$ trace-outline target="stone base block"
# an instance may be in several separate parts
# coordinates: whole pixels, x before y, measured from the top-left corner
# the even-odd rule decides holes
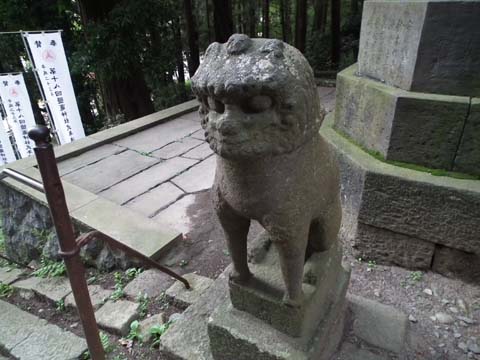
[[[479,281],[480,277],[480,255],[465,252],[446,247],[437,246],[434,256],[432,266],[433,270],[446,276],[457,277],[465,281],[474,283]]]
[[[412,92],[403,90],[357,75],[357,65],[355,64],[341,72],[337,78],[337,88],[335,118],[335,128],[366,149],[378,153],[388,160],[406,162],[432,168],[453,170],[457,152],[461,152],[462,156],[455,168],[471,171],[475,168],[467,165],[462,167],[462,163],[469,164],[480,160],[477,156],[480,149],[457,148],[465,132],[465,123],[473,122],[474,118],[469,116],[470,98],[455,96]],[[468,125],[473,137],[480,136],[479,129]],[[464,145],[472,147],[473,142]],[[477,166],[476,173],[480,171]]]
[[[327,316],[318,327],[312,340],[305,344],[301,338],[291,337],[275,329],[263,321],[247,313],[234,308],[228,299],[220,306],[216,310],[211,316],[208,323],[208,330],[210,341],[210,347],[214,360],[229,360],[233,359],[244,360],[256,359],[267,360],[294,359],[314,359],[318,360],[329,359],[336,350],[343,334],[345,311],[345,297],[342,297],[334,308],[330,308]]]
[[[334,304],[338,297],[343,298],[348,287],[349,273],[342,268],[341,261],[342,254],[339,246],[334,246],[328,251],[313,254],[307,261],[304,268],[304,281],[303,286],[304,298],[302,304],[297,307],[288,306],[283,302],[284,286],[277,251],[271,247],[261,263],[251,264],[250,268],[254,276],[247,284],[239,284],[233,281],[229,281],[231,302],[236,309],[246,312],[264,321],[272,327],[293,337],[301,337],[308,341],[320,321]]]
[[[379,263],[392,264],[404,267],[411,268],[428,269],[431,267],[433,256],[435,249],[435,244],[424,240],[388,230],[368,225],[362,223],[358,223],[354,244],[355,257],[367,260],[375,259]]]
[[[388,164],[373,157],[333,129],[333,115],[328,115],[321,129],[321,133],[337,154],[341,169],[342,194],[343,208],[346,215],[343,220],[343,235],[347,236],[346,240],[354,246],[358,252],[368,254],[368,258],[381,262],[413,268],[431,268],[435,246],[439,245],[474,255],[457,264],[468,273],[480,254],[480,241],[478,237],[480,233],[480,181],[476,180],[459,179],[443,176],[435,176],[429,173]]]
[[[381,342],[393,339],[396,345],[405,343],[408,336],[408,328],[404,329],[405,323],[402,319],[407,318],[392,307],[383,305],[373,301],[347,295],[342,302],[337,303],[338,309],[332,309],[331,314],[317,329],[317,333],[308,344],[301,344],[298,338],[288,336],[248,313],[236,309],[230,304],[228,281],[229,266],[215,281],[209,290],[184,312],[182,318],[176,321],[161,338],[160,354],[167,359],[184,360],[198,359],[211,360],[218,359],[239,360],[302,359],[317,360],[326,358],[338,360],[357,360],[361,359],[384,360],[406,355],[407,348],[400,346],[402,353],[396,355],[388,350],[393,345]],[[351,346],[351,336],[355,336],[354,342],[366,342],[374,353],[363,351]],[[376,309],[381,307],[382,311],[377,313]],[[363,332],[364,327],[369,333]]]
[[[480,16],[480,3],[474,0],[458,1],[432,1],[428,0],[406,1],[373,0],[365,3],[363,11],[359,51],[360,71],[367,76],[381,80],[391,85],[407,90],[422,92],[480,96],[480,75],[474,70],[480,66],[480,28],[477,23]]]

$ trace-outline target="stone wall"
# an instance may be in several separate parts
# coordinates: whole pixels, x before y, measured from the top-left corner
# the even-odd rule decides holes
[[[343,238],[352,244],[356,254],[364,259],[411,268],[430,269],[480,283],[480,74],[476,69],[480,64],[480,27],[476,25],[480,16],[480,1],[430,1],[426,0],[404,1],[372,0],[364,3],[358,63],[338,74],[335,116],[327,121],[322,131],[337,153],[342,169],[342,196],[344,211]]]
[[[11,187],[5,183],[0,183],[0,205],[2,212],[2,218],[6,255],[10,258],[19,262],[27,264],[33,260],[39,260],[43,257],[52,260],[60,260],[58,253],[59,248],[57,236],[53,225],[48,207],[27,195]],[[115,268],[126,268],[135,264],[123,252],[112,250],[100,241],[94,240],[83,248],[81,254],[85,263],[103,270],[111,270]],[[93,230],[78,221],[73,221],[76,235]]]

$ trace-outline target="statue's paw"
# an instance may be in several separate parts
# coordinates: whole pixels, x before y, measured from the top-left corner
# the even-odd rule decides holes
[[[299,307],[302,305],[303,301],[303,294],[300,295],[294,298],[291,297],[286,294],[285,294],[283,299],[283,303],[287,306],[292,307]]]
[[[243,273],[241,273],[235,270],[232,270],[229,275],[229,278],[230,280],[241,284],[246,283],[253,277],[252,273],[250,271]]]

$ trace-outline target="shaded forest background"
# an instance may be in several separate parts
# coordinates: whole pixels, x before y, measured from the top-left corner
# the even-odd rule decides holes
[[[63,30],[63,38],[82,121],[87,134],[111,126],[134,119],[182,102],[191,98],[189,79],[195,72],[208,45],[214,41],[225,42],[232,33],[244,33],[252,37],[278,38],[295,46],[304,53],[318,76],[327,76],[353,63],[357,57],[362,0],[134,0],[0,0],[0,31]],[[19,34],[0,34],[0,73],[24,71],[37,122],[42,123],[42,113],[36,104],[40,95]]]

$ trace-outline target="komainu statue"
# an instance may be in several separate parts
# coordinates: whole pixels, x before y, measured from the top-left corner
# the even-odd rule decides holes
[[[257,220],[264,228],[276,250],[285,287],[284,304],[293,308],[301,306],[304,298],[302,288],[306,255],[324,251],[336,244],[341,218],[341,210],[339,194],[339,174],[334,156],[318,132],[325,114],[319,103],[313,72],[304,56],[295,48],[278,40],[266,39],[252,39],[245,35],[235,34],[224,44],[214,43],[208,48],[204,60],[192,80],[193,90],[200,102],[200,114],[207,141],[218,156],[214,190],[215,207],[226,237],[233,262],[234,270],[231,276],[232,281],[247,285],[256,275],[250,271],[247,259],[247,237],[251,220]]]

